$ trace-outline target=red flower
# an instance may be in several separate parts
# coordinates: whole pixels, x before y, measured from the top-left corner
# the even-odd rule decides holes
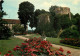
[[[12,53],[12,51],[8,51],[8,53]]]
[[[31,56],[38,56],[35,54],[31,53]]]
[[[60,47],[59,51],[63,52],[64,51],[63,48]]]
[[[1,55],[1,51],[0,53]]]
[[[12,49],[15,51],[18,49],[16,48]]]
[[[65,38],[65,40],[68,40],[68,38]]]
[[[16,48],[21,48],[18,46],[16,46]]]
[[[9,56],[11,54],[8,53],[3,56]]]
[[[66,52],[69,54],[71,54],[71,52],[69,51]]]
[[[47,43],[47,41],[41,41],[41,45],[42,43],[43,45]]]
[[[59,51],[56,51],[55,54],[60,54]]]

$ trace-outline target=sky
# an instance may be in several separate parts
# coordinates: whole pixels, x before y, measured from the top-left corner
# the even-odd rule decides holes
[[[35,11],[37,9],[43,9],[47,11],[49,11],[49,9],[50,7],[55,5],[65,7],[69,7],[71,11],[71,13],[75,14],[78,13],[80,14],[80,6],[79,8],[80,4],[80,0],[4,0],[3,6],[3,10],[9,15],[7,15],[2,18],[7,19],[18,19],[18,14],[17,13],[19,8],[19,4],[24,1],[28,1],[32,3],[35,7]]]

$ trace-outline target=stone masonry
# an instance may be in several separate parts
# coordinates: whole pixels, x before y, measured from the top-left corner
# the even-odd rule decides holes
[[[68,14],[70,19],[71,19],[71,15],[70,8],[66,7],[62,7],[56,6],[57,7],[53,6],[54,7],[53,12],[54,10],[55,14],[59,14],[63,15]]]

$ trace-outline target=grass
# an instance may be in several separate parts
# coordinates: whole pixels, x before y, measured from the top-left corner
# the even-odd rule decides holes
[[[49,41],[53,44],[60,45],[72,48],[79,49],[80,49],[80,47],[73,46],[65,44],[60,43],[61,38],[49,38],[48,36],[47,41]]]
[[[13,50],[13,49],[16,45],[20,45],[23,41],[23,40],[16,38],[11,38],[8,40],[0,40],[0,51],[2,54],[3,56],[6,52],[7,54],[7,51],[12,50]]]
[[[52,38],[48,37],[47,40],[48,41],[49,41],[54,44],[62,44],[60,42],[61,38]]]
[[[37,38],[42,36],[38,35],[40,34],[28,34],[31,36],[23,35],[23,37],[30,38],[37,37]]]

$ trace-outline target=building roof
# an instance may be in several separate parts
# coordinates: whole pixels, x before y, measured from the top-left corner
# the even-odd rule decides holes
[[[20,20],[14,19],[3,19],[3,21],[5,21],[10,24],[20,24]]]

